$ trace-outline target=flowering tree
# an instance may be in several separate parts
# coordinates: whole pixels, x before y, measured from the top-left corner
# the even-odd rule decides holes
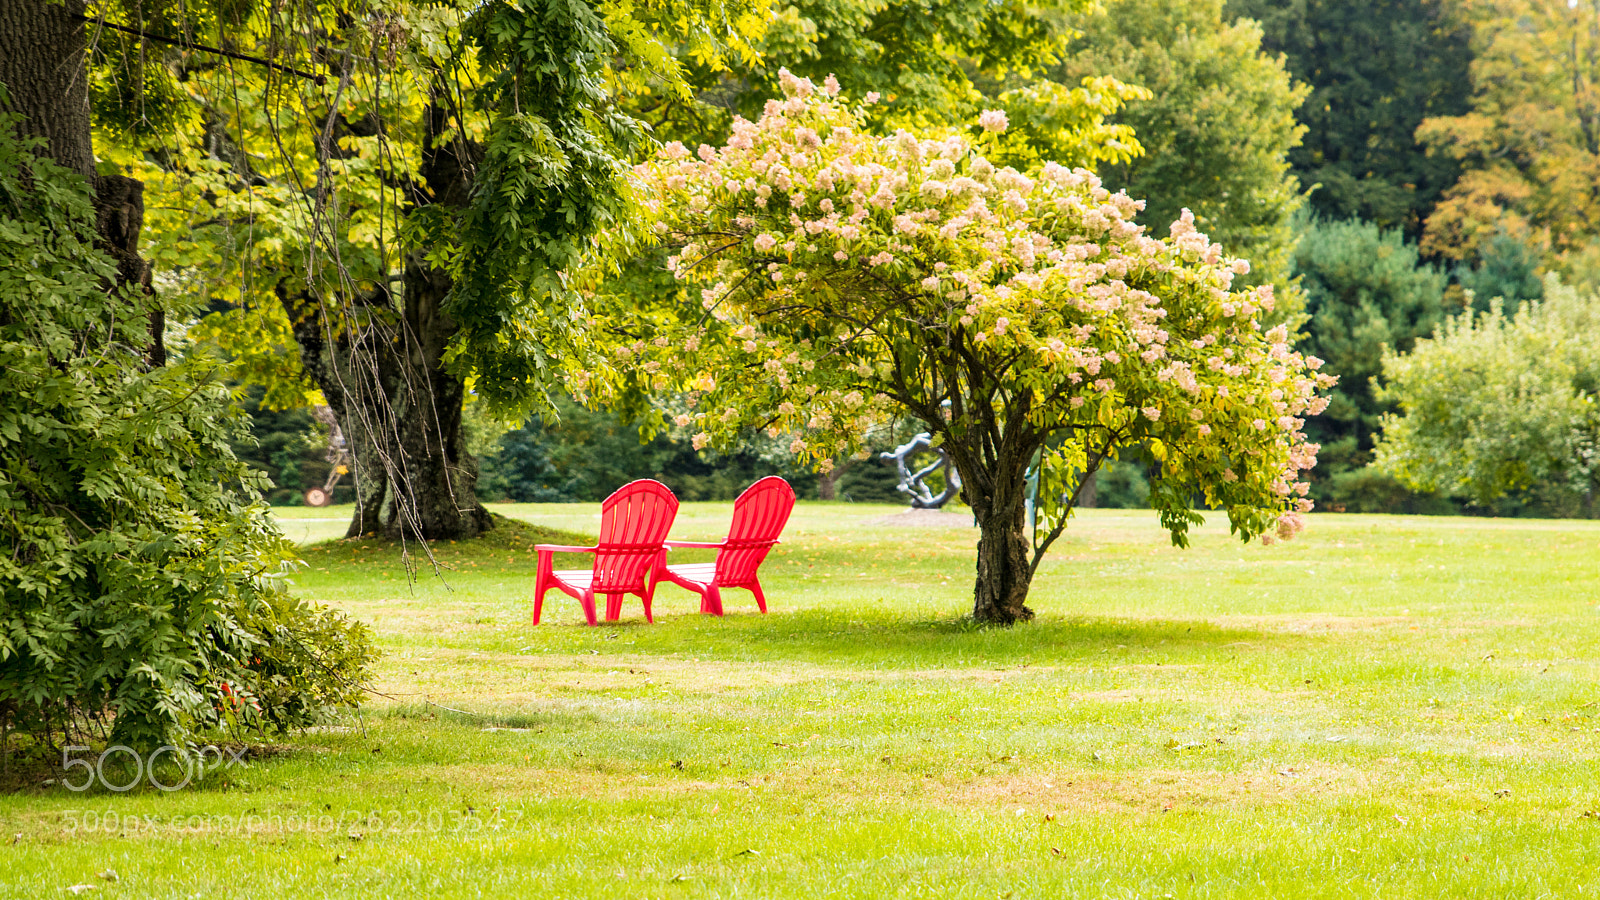
[[[795,434],[791,450],[826,467],[831,456],[854,449],[868,428],[905,413],[923,420],[949,453],[980,526],[974,611],[978,621],[1008,623],[1032,617],[1025,596],[1042,556],[1062,533],[1084,479],[1117,454],[1140,453],[1159,466],[1150,497],[1176,544],[1185,545],[1196,497],[1224,510],[1241,538],[1293,534],[1310,505],[1298,473],[1313,466],[1317,447],[1304,441],[1301,417],[1326,405],[1315,391],[1333,382],[1291,349],[1283,327],[1262,333],[1257,316],[1273,307],[1271,288],[1230,293],[1231,280],[1249,269],[1195,230],[1187,212],[1162,242],[1129,221],[1142,204],[1104,189],[1093,173],[1047,164],[1032,177],[993,165],[983,154],[1008,126],[1003,113],[985,112],[976,135],[872,137],[861,128],[862,106],[845,106],[831,77],[823,88],[784,73],[786,99],[770,101],[758,122],[737,120],[726,146],[690,152],[674,143],[638,170],[663,235],[679,245],[669,264],[679,279],[699,286],[707,315],[632,346],[657,389],[686,388],[691,407],[675,417],[701,447],[753,426]],[[1039,472],[1038,517],[1030,530],[1024,514],[1029,467]]]

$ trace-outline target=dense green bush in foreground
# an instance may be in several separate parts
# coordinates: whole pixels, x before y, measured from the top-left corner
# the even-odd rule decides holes
[[[116,289],[116,267],[94,244],[93,211],[84,181],[18,143],[10,116],[0,120],[0,725],[48,743],[93,729],[134,747],[184,743],[221,729],[296,727],[314,722],[331,705],[353,703],[374,655],[366,627],[290,596],[281,580],[293,552],[258,499],[265,479],[237,460],[228,444],[245,426],[216,368],[202,359],[149,368],[142,357],[154,299],[141,291]]]

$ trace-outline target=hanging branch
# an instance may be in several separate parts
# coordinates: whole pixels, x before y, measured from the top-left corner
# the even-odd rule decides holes
[[[252,63],[314,81],[319,86],[326,84],[326,76],[322,74],[315,74],[296,68],[240,53],[191,42],[153,35],[140,29],[115,24],[76,13],[73,18],[85,22],[92,23],[99,27],[130,34],[148,40],[179,47],[188,50],[195,50]]]

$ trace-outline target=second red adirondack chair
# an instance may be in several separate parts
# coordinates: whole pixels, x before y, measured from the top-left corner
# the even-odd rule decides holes
[[[761,479],[744,491],[735,501],[732,521],[727,539],[718,543],[675,541],[664,541],[665,547],[690,548],[714,548],[719,551],[714,563],[667,565],[665,549],[651,574],[651,592],[659,581],[668,581],[702,595],[701,612],[722,616],[721,590],[727,588],[749,589],[753,594],[762,613],[767,611],[764,594],[758,578],[759,567],[779,538],[795,504],[795,493],[783,478],[770,476]]]
[[[600,534],[595,547],[536,545],[537,567],[533,624],[539,624],[544,594],[553,586],[580,601],[589,625],[597,624],[595,596],[605,594],[607,621],[618,619],[625,594],[640,596],[647,620],[653,623],[651,608],[654,582],[646,580],[647,570],[661,557],[664,538],[668,535],[678,508],[678,500],[664,484],[644,478],[622,486],[602,503]],[[553,554],[557,552],[595,553],[594,566],[589,570],[553,570]]]

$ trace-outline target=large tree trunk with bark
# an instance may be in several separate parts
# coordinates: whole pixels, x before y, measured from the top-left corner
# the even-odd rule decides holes
[[[46,140],[48,153],[59,165],[77,172],[93,183],[95,172],[87,81],[86,51],[87,39],[81,16],[85,7],[83,0],[0,0],[0,81],[9,91],[9,109],[22,115],[24,132]]]
[[[137,252],[144,211],[142,182],[119,175],[97,176],[93,151],[87,68],[87,41],[83,0],[0,0],[0,84],[6,86],[8,111],[21,114],[23,133],[45,139],[45,151],[56,163],[83,176],[94,192],[99,246],[113,257],[119,266],[116,287],[151,292],[151,270]],[[148,366],[164,365],[164,314],[158,309],[149,314],[149,343],[144,351]]]
[[[466,451],[462,432],[463,382],[442,367],[442,341],[433,354],[416,337],[428,333],[411,316],[413,304],[407,304],[401,321],[357,320],[301,295],[279,296],[292,322],[303,366],[325,396],[351,451],[357,504],[346,536],[380,535],[392,539],[465,539],[494,527],[491,518],[475,497],[476,463]],[[413,295],[416,307],[426,307],[429,294],[420,290]]]
[[[986,499],[967,494],[981,530],[977,552],[973,618],[979,622],[1008,625],[1033,619],[1034,612],[1025,605],[1032,578],[1032,550],[1025,526],[1025,489],[1020,476],[1010,485],[998,484]]]
[[[344,308],[304,295],[279,294],[293,327],[303,366],[324,395],[339,423],[353,457],[357,501],[348,536],[378,534],[391,539],[466,539],[491,529],[494,521],[476,497],[477,464],[467,451],[462,426],[466,391],[463,379],[448,370],[443,359],[457,327],[443,309],[452,284],[447,274],[429,264],[421,251],[409,255],[397,296],[385,288],[356,300],[355,308]],[[428,136],[420,173],[426,190],[416,191],[416,202],[465,206],[470,199],[473,148],[460,141],[436,142],[448,125],[443,109],[431,105],[426,112]]]
[[[475,497],[476,465],[466,450],[461,430],[464,383],[445,369],[442,358],[456,327],[441,310],[449,279],[417,258],[406,268],[399,298],[383,290],[358,313],[333,311],[307,296],[279,296],[292,320],[306,368],[327,398],[353,451],[358,502],[349,533],[432,539],[472,537],[492,527],[492,519]],[[48,154],[59,164],[82,175],[94,190],[99,243],[118,263],[118,286],[150,291],[150,268],[137,252],[144,211],[142,182],[120,175],[97,176],[91,135],[84,0],[0,0],[0,82],[7,87],[9,111],[21,113],[23,133],[45,139]],[[429,136],[417,201],[466,205],[476,160],[463,142],[435,142],[447,125],[443,110],[430,106],[427,122]],[[164,319],[159,310],[151,315],[146,359],[150,365],[164,364]]]

